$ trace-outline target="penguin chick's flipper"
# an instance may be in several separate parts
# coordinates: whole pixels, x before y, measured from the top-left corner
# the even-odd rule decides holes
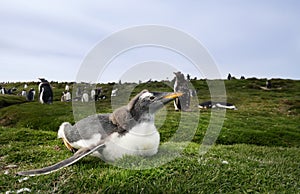
[[[32,176],[49,174],[58,170],[65,167],[69,166],[78,161],[84,157],[96,151],[100,148],[104,146],[105,146],[102,142],[101,143],[89,148],[82,148],[77,151],[73,156],[67,159],[50,166],[44,168],[26,171],[22,171],[17,173],[19,175],[28,176]]]

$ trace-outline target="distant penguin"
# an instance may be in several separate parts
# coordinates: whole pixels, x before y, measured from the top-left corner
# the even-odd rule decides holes
[[[84,102],[88,102],[89,100],[89,96],[87,92],[85,90],[84,93],[82,95],[81,101]]]
[[[95,97],[95,101],[98,101],[100,97],[102,92],[102,88],[100,87],[98,88],[96,88],[95,91],[96,92]]]
[[[29,101],[33,101],[34,99],[35,94],[35,90],[32,88],[31,88],[28,93],[27,96],[27,100]]]
[[[91,99],[94,100],[95,100],[95,97],[96,93],[95,89],[92,89],[91,92]]]
[[[204,102],[198,105],[198,108],[203,109],[212,109],[210,108],[215,109],[215,108],[218,109],[226,109],[237,110],[236,106],[230,103],[226,102],[217,102],[208,101]]]
[[[66,102],[70,102],[71,100],[71,94],[68,90],[65,94],[65,100]]]
[[[27,95],[27,94],[26,90],[22,90],[21,95],[22,96],[26,97]]]
[[[70,90],[68,83],[65,87],[65,91],[69,91],[69,88]]]
[[[61,101],[61,102],[65,102],[65,97],[66,93],[64,92],[62,92]]]
[[[117,96],[118,88],[114,89],[113,89],[111,93],[111,95],[112,97]]]
[[[39,99],[40,103],[44,104],[44,103],[48,104],[52,104],[53,100],[53,92],[49,82],[43,78],[40,78],[41,82],[39,85]]]
[[[270,89],[272,87],[271,80],[266,80],[266,88]]]
[[[229,73],[227,77],[227,80],[231,80],[232,78],[231,74]]]
[[[0,94],[6,94],[7,92],[5,88],[1,86],[0,87]]]
[[[8,88],[7,94],[12,95],[13,93],[14,92],[18,90],[14,87],[9,89]]]
[[[178,98],[177,97],[174,101],[174,106],[176,111],[180,110],[184,111],[188,111],[190,106],[190,91],[189,89],[187,80],[185,80],[184,75],[180,72],[174,72],[175,76],[174,91],[175,92],[179,92],[184,94]]]

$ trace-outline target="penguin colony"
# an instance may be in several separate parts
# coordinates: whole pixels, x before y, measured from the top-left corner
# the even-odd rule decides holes
[[[58,138],[61,138],[66,146],[71,151],[76,153],[73,156],[56,164],[45,168],[27,171],[18,172],[19,175],[32,176],[50,173],[72,164],[84,157],[88,155],[99,157],[106,161],[112,162],[127,155],[151,156],[157,153],[160,141],[160,136],[154,124],[154,114],[166,104],[183,95],[180,93],[172,93],[150,92],[147,90],[143,90],[138,94],[125,106],[119,108],[110,114],[98,114],[90,116],[81,120],[72,126],[70,123],[64,122],[60,127],[58,131]]]

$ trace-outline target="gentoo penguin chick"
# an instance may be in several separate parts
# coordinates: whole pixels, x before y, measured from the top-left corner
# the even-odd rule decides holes
[[[182,93],[167,93],[149,92],[148,90],[144,90],[137,95],[125,106],[119,108],[110,114],[100,114],[92,115],[79,121],[73,126],[69,122],[64,122],[60,127],[58,133],[58,137],[63,139],[63,141],[68,149],[72,151],[79,149],[73,156],[56,164],[45,168],[34,170],[19,172],[17,173],[20,175],[32,176],[50,173],[72,164],[84,157],[88,155],[99,157],[106,161],[112,162],[123,157],[125,155],[151,156],[157,153],[160,141],[160,136],[154,124],[154,114],[166,104],[169,102],[182,95]]]
[[[43,103],[51,104],[53,101],[53,92],[49,82],[43,78],[38,78],[41,80],[41,84],[40,82],[38,89],[39,87],[39,99],[40,103],[45,104]]]

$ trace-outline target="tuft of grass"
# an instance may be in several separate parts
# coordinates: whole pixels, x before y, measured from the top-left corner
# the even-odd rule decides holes
[[[67,103],[59,102],[55,102],[56,105],[51,105],[41,104],[37,102],[29,102],[19,105],[14,105],[0,109],[1,115],[0,120],[0,124],[3,126],[19,127],[24,127],[32,129],[41,130],[52,131],[56,131],[62,122],[67,121],[73,122],[73,117],[71,104]]]
[[[7,107],[12,105],[24,103],[26,102],[26,98],[21,96],[10,95],[6,95],[0,94],[0,108]]]

